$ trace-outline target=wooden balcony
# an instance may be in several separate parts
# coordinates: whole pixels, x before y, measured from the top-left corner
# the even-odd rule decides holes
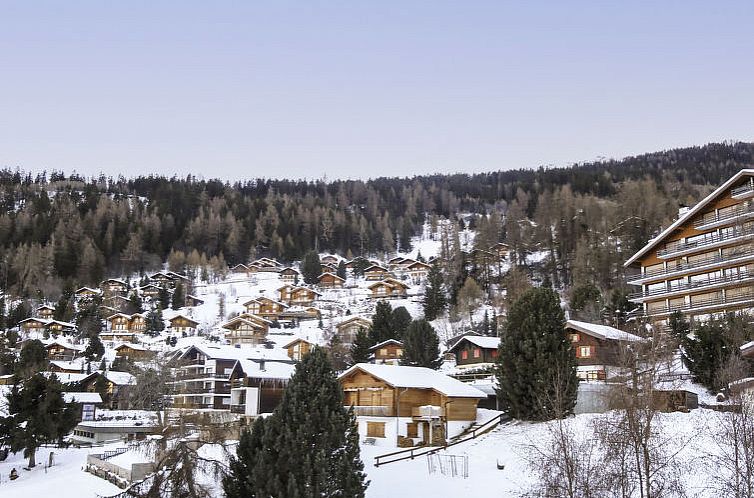
[[[355,416],[384,416],[386,417],[394,415],[391,407],[385,406],[352,406]],[[345,406],[346,410],[351,407]]]
[[[657,257],[665,259],[695,252],[702,249],[709,249],[732,243],[739,240],[743,240],[754,236],[754,228],[738,229],[733,230],[729,233],[722,235],[718,233],[710,233],[708,237],[698,240],[676,243],[657,251]]]

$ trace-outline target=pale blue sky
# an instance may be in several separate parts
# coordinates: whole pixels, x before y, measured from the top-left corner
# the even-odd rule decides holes
[[[754,128],[754,5],[750,2],[493,2],[470,1],[184,2],[0,1],[0,166],[113,174],[174,173],[233,179],[252,177],[364,177],[462,171],[471,172],[567,163],[730,139],[751,141]]]

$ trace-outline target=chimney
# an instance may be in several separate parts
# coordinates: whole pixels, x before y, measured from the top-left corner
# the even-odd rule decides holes
[[[680,206],[678,212],[678,218],[679,218],[686,214],[690,209],[690,207],[686,206]]]

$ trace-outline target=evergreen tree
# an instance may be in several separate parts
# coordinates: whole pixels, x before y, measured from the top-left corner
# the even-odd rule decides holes
[[[602,309],[602,296],[600,291],[593,283],[586,283],[574,289],[571,297],[570,306],[577,318],[589,321],[599,321]]]
[[[16,374],[25,377],[40,371],[45,370],[47,365],[46,350],[42,342],[35,339],[25,343],[21,350],[19,359],[16,365]]]
[[[565,322],[564,313],[560,306],[558,295],[553,290],[544,288],[532,288],[511,306],[508,315],[505,331],[500,344],[495,373],[499,384],[498,397],[502,408],[515,418],[530,420],[546,420],[563,417],[571,413],[575,404],[578,381],[576,375],[576,361],[574,352],[564,330]]]
[[[403,339],[403,355],[401,359],[401,364],[404,365],[424,367],[438,369],[442,363],[439,347],[439,339],[435,330],[425,319],[419,319],[410,324]]]
[[[144,312],[143,300],[137,291],[133,290],[129,297],[130,303],[130,308],[132,313],[140,313]]]
[[[92,361],[100,358],[105,354],[105,349],[98,335],[93,335],[95,336],[90,337],[89,342],[86,349],[84,350],[83,354],[88,360]]]
[[[23,450],[29,459],[29,468],[36,466],[35,458],[37,449],[43,444],[52,443],[62,443],[63,439],[77,424],[77,411],[74,405],[65,403],[62,394],[62,386],[55,375],[48,378],[38,373],[19,384],[15,384],[8,395],[8,416],[0,418],[0,445],[7,445],[13,452]]]
[[[5,330],[7,326],[6,312],[5,297],[3,296],[4,297],[0,297],[0,330]]]
[[[172,299],[172,309],[176,310],[185,306],[185,290],[183,284],[180,282],[178,282],[175,287],[173,292]]]
[[[365,271],[371,264],[369,260],[363,257],[358,257],[353,260],[352,273],[357,277],[363,276]]]
[[[408,311],[404,306],[400,306],[392,311],[391,322],[392,320],[392,326],[396,338],[400,340],[404,335],[407,329],[412,322],[412,318]]]
[[[445,311],[447,304],[447,300],[444,287],[443,276],[437,263],[433,263],[428,273],[427,284],[422,302],[423,306],[424,316],[426,320],[430,321],[434,320]]]
[[[157,309],[149,312],[146,317],[146,323],[147,331],[156,336],[160,332],[165,328],[164,320],[162,314],[162,310],[159,306]]]
[[[362,328],[357,333],[350,350],[351,364],[362,363],[368,363],[371,357],[370,348],[375,344],[370,340],[368,332]]]
[[[321,266],[321,262],[318,253],[315,251],[308,251],[304,257],[301,267],[301,271],[304,282],[308,284],[316,284],[318,281],[318,276],[322,273]]]
[[[358,435],[354,414],[343,407],[343,394],[325,352],[320,348],[316,348],[296,366],[296,370],[287,387],[280,404],[273,414],[262,421],[256,421],[250,432],[246,431],[242,434],[236,456],[231,459],[229,475],[222,481],[227,498],[284,497],[316,498],[323,497],[363,497],[367,486],[359,453]]]
[[[344,260],[341,260],[338,265],[336,273],[340,278],[346,279],[347,277],[347,271],[346,264]]]
[[[166,287],[162,286],[158,292],[158,306],[162,309],[166,309],[170,308],[171,304],[171,298],[170,293]]]
[[[384,300],[377,301],[375,312],[372,318],[372,325],[370,329],[370,338],[373,344],[377,344],[389,339],[397,339],[392,321],[392,306],[388,301]]]
[[[5,375],[10,374],[13,372],[16,359],[15,353],[9,343],[10,343],[7,334],[0,332],[0,375]]]

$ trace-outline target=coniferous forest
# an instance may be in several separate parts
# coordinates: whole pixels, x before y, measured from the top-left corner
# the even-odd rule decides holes
[[[379,255],[410,249],[411,237],[421,232],[425,222],[435,229],[440,219],[452,219],[458,227],[476,229],[479,248],[501,241],[508,243],[522,266],[528,253],[545,250],[549,255],[542,263],[545,275],[556,287],[572,287],[588,282],[608,291],[622,286],[622,261],[676,215],[679,203],[692,204],[741,168],[754,164],[754,143],[724,143],[652,153],[623,159],[555,168],[523,169],[470,175],[460,174],[354,180],[318,181],[257,179],[233,183],[189,177],[87,178],[55,171],[35,175],[11,169],[0,170],[0,285],[10,294],[23,297],[53,297],[78,285],[93,284],[108,276],[148,272],[159,267],[165,260],[183,267],[222,269],[264,255],[287,261],[299,259],[309,250],[336,252],[347,257]]]

